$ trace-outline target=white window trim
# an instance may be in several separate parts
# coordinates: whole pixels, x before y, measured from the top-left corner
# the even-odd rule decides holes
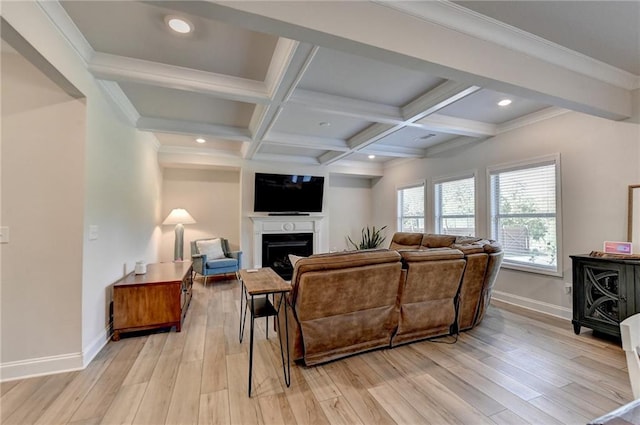
[[[436,177],[432,179],[430,188],[433,207],[432,207],[430,224],[433,232],[437,232],[436,211],[436,185],[442,183],[470,178],[474,178],[474,210],[475,208],[474,217],[475,231],[476,235],[479,235],[480,221],[478,211],[479,213],[479,194],[478,171],[477,169],[475,170],[463,171],[463,172],[455,174]]]
[[[418,180],[413,182],[400,185],[397,185],[395,191],[395,203],[396,207],[395,228],[396,233],[401,231],[400,221],[401,213],[399,209],[399,205],[398,192],[401,190],[413,188],[417,187],[422,186],[424,191],[424,203],[423,208],[424,214],[425,232],[428,230],[426,229],[427,223],[427,183],[426,178],[422,180]]]
[[[564,260],[562,224],[562,186],[560,153],[556,153],[550,155],[542,156],[520,161],[499,164],[487,167],[486,172],[487,203],[486,207],[487,227],[488,235],[492,238],[491,231],[492,227],[491,216],[491,174],[497,171],[502,172],[514,171],[520,169],[551,163],[555,164],[556,178],[556,246],[557,250],[556,257],[556,271],[548,270],[538,267],[512,263],[502,262],[501,268],[510,269],[527,272],[558,277],[563,277],[564,265]]]

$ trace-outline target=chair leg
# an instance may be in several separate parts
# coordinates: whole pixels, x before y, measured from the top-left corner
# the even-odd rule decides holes
[[[206,275],[204,275],[204,281],[203,285],[206,286],[207,282],[207,280],[208,276]]]

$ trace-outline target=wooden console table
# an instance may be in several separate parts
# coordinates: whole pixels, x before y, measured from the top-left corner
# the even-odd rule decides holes
[[[119,341],[121,332],[128,332],[176,326],[176,331],[181,332],[181,324],[189,306],[192,294],[192,262],[181,262],[148,264],[146,274],[138,275],[131,273],[122,280],[114,284],[113,301],[113,324],[114,330],[112,340]]]

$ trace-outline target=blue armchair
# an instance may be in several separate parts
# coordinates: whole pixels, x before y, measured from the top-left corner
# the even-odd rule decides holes
[[[241,266],[242,251],[230,251],[229,247],[228,240],[224,238],[212,238],[208,239],[202,239],[191,241],[191,253],[194,273],[204,276],[204,285],[206,285],[208,276],[231,273],[235,273],[237,279],[238,277],[238,272]]]

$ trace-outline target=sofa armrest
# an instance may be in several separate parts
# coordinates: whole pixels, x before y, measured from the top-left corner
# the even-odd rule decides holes
[[[192,260],[193,264],[192,266],[194,271],[200,274],[204,274],[204,270],[207,259],[207,258],[206,254],[194,254],[196,255],[192,255]]]
[[[230,258],[234,258],[238,260],[238,267],[240,270],[241,266],[242,254],[244,252],[240,251],[231,251],[228,253]]]

